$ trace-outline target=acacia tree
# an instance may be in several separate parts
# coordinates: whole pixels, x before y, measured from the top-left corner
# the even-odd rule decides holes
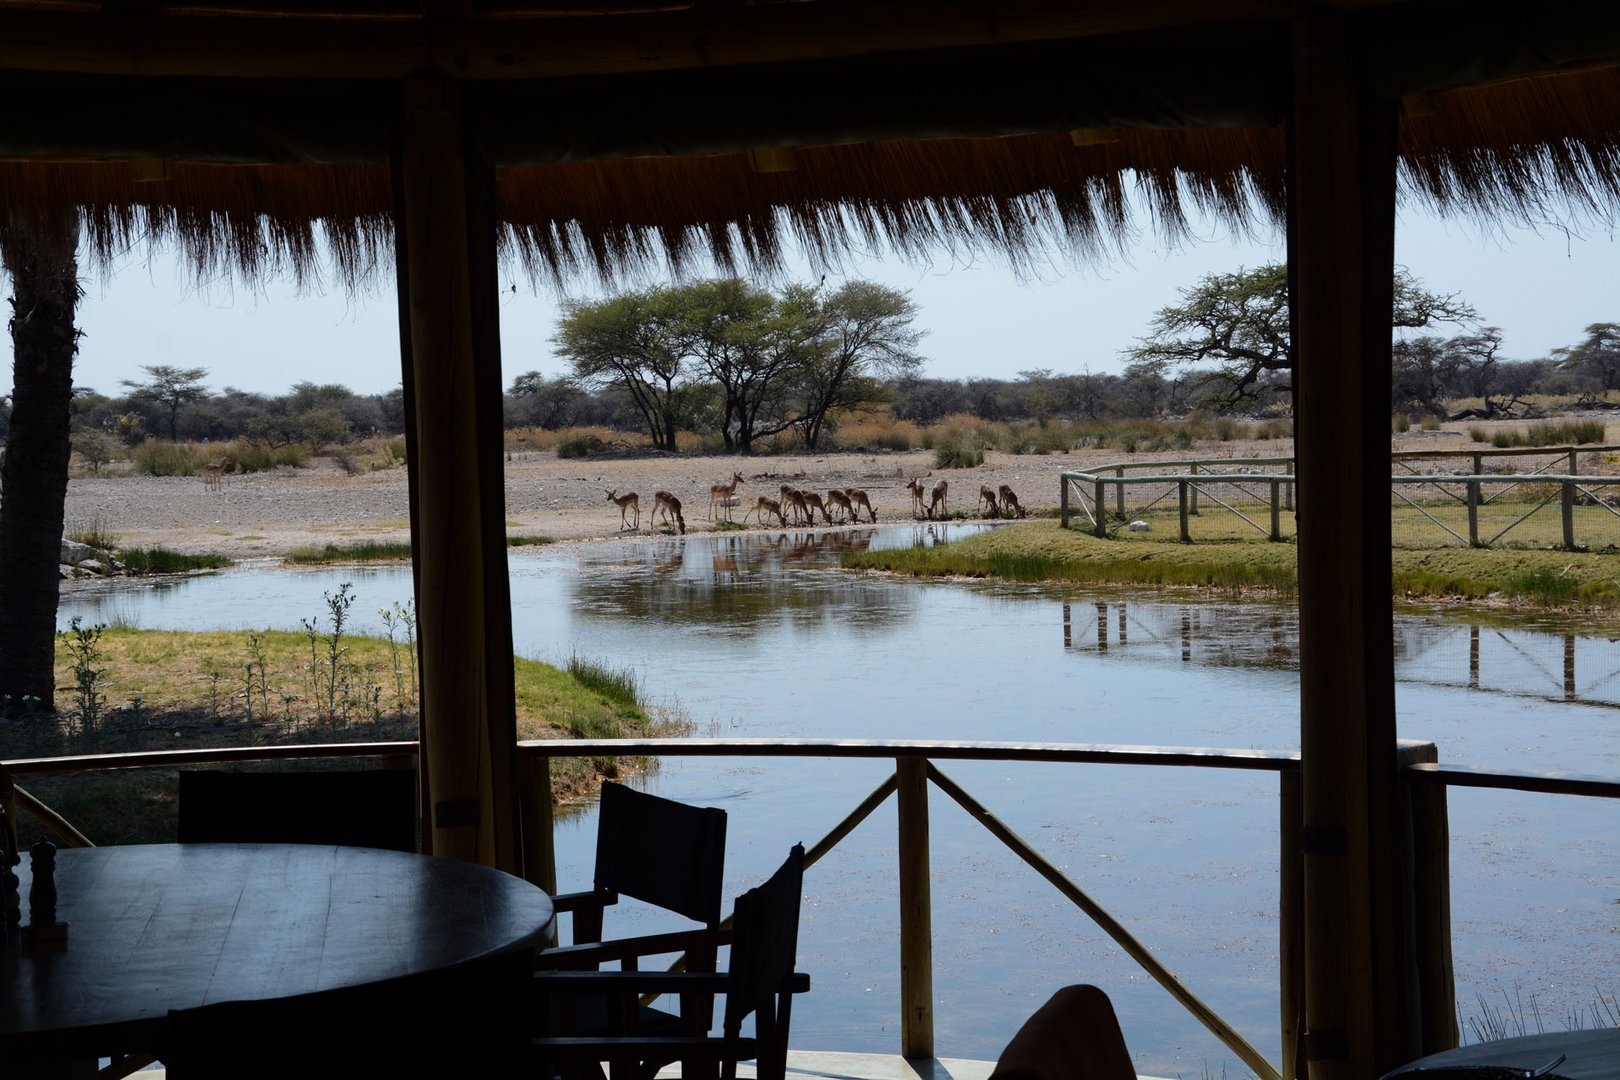
[[[1194,373],[1192,390],[1221,408],[1263,411],[1279,397],[1291,397],[1296,358],[1290,327],[1286,265],[1272,264],[1233,273],[1207,275],[1191,288],[1182,291],[1180,304],[1159,310],[1148,333],[1125,357],[1137,372],[1165,374],[1176,368],[1191,368]],[[1403,267],[1395,273],[1392,328],[1424,328],[1441,322],[1463,324],[1477,320],[1477,312],[1456,294],[1440,295],[1423,288]]]
[[[168,410],[169,438],[176,441],[178,416],[181,408],[204,397],[208,391],[202,381],[208,373],[205,368],[182,368],[170,365],[142,365],[141,369],[148,374],[148,381],[121,380],[121,384],[131,389],[131,397],[150,401]]]
[[[877,378],[901,379],[919,370],[922,360],[916,349],[926,332],[913,326],[918,310],[907,294],[872,282],[851,281],[821,300],[817,308],[819,348],[806,351],[800,385],[804,436],[807,448],[816,449],[829,412],[835,409],[848,409],[875,399],[880,394]]]
[[[1553,354],[1559,361],[1561,367],[1574,373],[1586,381],[1588,386],[1605,395],[1620,386],[1620,323],[1594,323],[1585,328],[1586,338],[1579,344],[1571,348],[1554,350]]]
[[[554,341],[558,354],[570,363],[574,378],[584,385],[625,390],[640,414],[657,449],[676,451],[676,435],[687,400],[694,392],[682,343],[682,314],[672,301],[670,289],[634,291],[592,303],[568,301]]]
[[[79,336],[74,316],[80,295],[76,258],[81,225],[76,210],[32,214],[17,210],[0,221],[0,259],[12,283],[10,331],[14,352],[13,408],[0,480],[0,633],[0,713],[24,699],[35,698],[43,709],[51,710],[54,698],[55,623],[58,600],[58,571],[69,463],[72,366]]]
[[[674,290],[673,300],[684,312],[685,348],[719,391],[721,433],[725,449],[748,453],[756,439],[787,429],[795,420],[781,414],[783,384],[802,362],[798,339],[809,326],[796,298],[799,287],[790,286],[780,301],[737,278],[700,282]]]

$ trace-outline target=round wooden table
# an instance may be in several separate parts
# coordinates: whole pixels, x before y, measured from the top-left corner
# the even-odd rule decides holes
[[[545,943],[554,917],[550,898],[534,885],[500,871],[448,859],[371,849],[306,845],[171,844],[61,850],[57,856],[58,919],[71,924],[65,949],[20,953],[15,930],[0,955],[0,1063],[10,1054],[85,1059],[160,1045],[167,1013],[225,1001],[261,1001],[353,987],[448,969]],[[19,867],[24,923],[28,923],[29,860]]]
[[[1425,1074],[1435,1073],[1433,1080],[1444,1080],[1447,1070],[1476,1069],[1517,1073],[1520,1077],[1546,1069],[1546,1075],[1578,1080],[1620,1080],[1620,1028],[1556,1032],[1477,1043],[1430,1055],[1386,1074],[1385,1080],[1423,1080]],[[1563,1060],[1551,1066],[1561,1055]]]

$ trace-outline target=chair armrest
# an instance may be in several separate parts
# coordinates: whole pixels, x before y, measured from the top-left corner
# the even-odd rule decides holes
[[[812,988],[809,974],[796,972],[788,977],[785,988],[788,992],[796,994],[807,993]]]
[[[632,937],[544,949],[535,955],[535,970],[562,970],[598,965],[604,962],[686,951],[698,948],[712,948],[731,943],[731,934],[729,927],[715,930],[698,929]]]
[[[591,890],[557,894],[550,897],[554,912],[561,913],[590,908],[599,909],[604,906],[618,903],[618,894],[614,892]]]
[[[582,993],[724,993],[729,977],[724,973],[662,972],[648,971],[539,971],[531,974],[532,986],[539,992]]]

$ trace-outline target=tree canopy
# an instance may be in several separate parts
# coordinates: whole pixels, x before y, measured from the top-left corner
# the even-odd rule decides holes
[[[916,348],[924,333],[913,325],[917,309],[906,294],[869,282],[850,282],[833,291],[792,283],[775,295],[733,277],[639,290],[592,302],[569,302],[553,341],[579,386],[627,394],[658,448],[673,451],[678,430],[717,431],[726,449],[747,453],[758,439],[796,427],[811,450],[817,446],[832,412],[880,399],[884,391],[878,380],[914,374],[922,362]],[[513,392],[540,393],[544,380],[521,377]]]
[[[206,393],[206,387],[202,381],[209,372],[202,367],[184,368],[168,365],[143,365],[142,369],[148,376],[146,381],[122,380],[122,384],[132,390],[132,396],[147,398],[168,409],[170,439],[178,438],[178,415],[181,408],[202,398]]]
[[[1291,392],[1296,359],[1291,333],[1286,266],[1273,263],[1249,270],[1207,275],[1181,294],[1181,303],[1159,310],[1147,335],[1126,356],[1130,371],[1170,377],[1184,370],[1184,392],[1197,404],[1228,410],[1246,408],[1260,413]],[[1437,323],[1471,324],[1478,319],[1474,308],[1456,294],[1437,294],[1427,289],[1403,268],[1397,268],[1394,281],[1395,300],[1391,321],[1392,329],[1429,327]]]

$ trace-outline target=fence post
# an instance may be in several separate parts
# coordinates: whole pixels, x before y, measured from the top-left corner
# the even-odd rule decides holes
[[[553,837],[552,793],[550,760],[548,756],[524,753],[519,756],[519,809],[521,817],[522,862],[525,879],[552,895],[556,892],[556,873]]]
[[[1570,475],[1578,475],[1578,458],[1577,451],[1572,447],[1568,452],[1568,471]]]
[[[1575,550],[1574,518],[1575,486],[1574,481],[1564,481],[1561,486],[1563,546],[1565,550]]]
[[[1121,482],[1116,489],[1116,508],[1118,515],[1122,520],[1125,516],[1126,511],[1125,504],[1124,485]],[[1116,476],[1121,479],[1125,476],[1125,470],[1124,466],[1120,466],[1116,471]]]
[[[1420,1011],[1421,1053],[1426,1055],[1459,1045],[1452,949],[1447,788],[1441,783],[1414,782],[1406,777],[1402,784],[1410,856],[1406,861],[1412,876],[1409,883],[1414,967],[1418,984],[1416,998]],[[1402,765],[1437,762],[1437,748],[1431,743],[1401,748],[1398,759]]]
[[[1284,509],[1289,512],[1293,512],[1294,508],[1294,484],[1290,481],[1286,486],[1284,497],[1285,500]],[[1291,459],[1285,466],[1285,475],[1292,475],[1294,471],[1294,463]]]
[[[911,1059],[934,1057],[933,995],[931,941],[931,895],[929,875],[928,764],[926,758],[911,756],[897,759],[898,846],[900,906],[902,1056]]]
[[[1473,475],[1483,475],[1483,455],[1477,452],[1472,455],[1473,471]]]
[[[1476,479],[1470,479],[1466,485],[1466,500],[1468,524],[1468,536],[1470,547],[1480,547],[1478,531],[1478,513],[1481,491],[1481,482]]]
[[[1181,479],[1178,483],[1180,539],[1182,543],[1190,543],[1189,522],[1189,482]]]
[[[1304,907],[1301,840],[1303,819],[1301,780],[1299,770],[1285,768],[1280,772],[1279,895],[1279,942],[1282,1051],[1280,1070],[1284,1080],[1302,1080],[1306,1075],[1303,1058],[1299,1051],[1305,1014],[1303,961]]]
[[[1095,535],[1100,538],[1106,538],[1106,515],[1102,508],[1105,501],[1105,483],[1100,479],[1095,482],[1094,503],[1096,521],[1094,528]],[[1123,485],[1122,482],[1119,486],[1120,493],[1119,498],[1122,504],[1123,498]],[[1123,512],[1121,508],[1121,515],[1123,518]]]
[[[1198,499],[1198,490],[1196,485],[1192,485],[1190,492],[1190,506],[1189,513],[1194,516],[1199,516]],[[1196,477],[1199,473],[1198,462],[1193,462],[1190,466],[1190,471],[1191,475]]]
[[[1060,520],[1062,528],[1068,529],[1070,525],[1070,479],[1064,474],[1060,479]]]
[[[1282,482],[1273,478],[1270,485],[1270,541],[1276,542],[1281,540],[1280,527],[1280,493]]]

